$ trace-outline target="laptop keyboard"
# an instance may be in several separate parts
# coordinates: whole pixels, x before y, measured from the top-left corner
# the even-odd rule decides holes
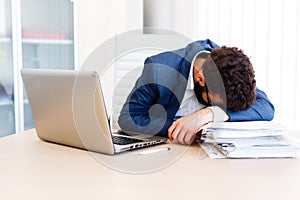
[[[124,145],[138,142],[142,142],[142,140],[131,138],[121,137],[117,136],[113,136],[112,139],[113,139],[113,143],[119,145]]]

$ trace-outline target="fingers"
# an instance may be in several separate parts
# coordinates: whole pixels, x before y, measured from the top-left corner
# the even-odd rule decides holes
[[[187,129],[185,129],[185,127],[181,125],[180,121],[175,121],[170,127],[168,130],[168,137],[176,143],[185,144],[191,144],[195,136],[195,134],[193,134],[193,132]]]
[[[194,141],[195,135],[195,134],[189,132],[189,133],[185,135],[185,139],[184,140],[185,144],[189,144],[188,145],[192,143]]]
[[[181,128],[180,123],[178,123],[177,121],[173,123],[172,126],[173,126],[171,130],[170,129],[170,134],[172,139],[175,143],[179,143],[180,137],[182,137],[181,132]]]
[[[173,122],[173,124],[169,127],[168,132],[168,136],[170,140],[173,140],[173,135],[172,137],[173,132],[176,127],[176,123],[175,125],[176,122],[177,121]]]

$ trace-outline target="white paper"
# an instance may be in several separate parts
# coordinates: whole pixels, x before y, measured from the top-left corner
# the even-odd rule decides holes
[[[292,158],[296,157],[297,153],[297,149],[292,146],[274,146],[270,147],[264,146],[258,146],[260,147],[242,148],[238,148],[231,152],[228,152],[227,157],[230,158]]]
[[[280,136],[278,137],[261,137],[241,139],[235,139],[237,138],[229,139],[223,139],[225,138],[217,139],[206,139],[205,142],[208,143],[229,143],[234,144],[235,147],[238,148],[244,147],[259,146],[282,145],[291,145],[292,143],[284,137]]]
[[[224,155],[213,147],[213,144],[207,143],[200,143],[198,140],[198,143],[201,147],[211,159],[227,158]]]
[[[272,122],[258,121],[252,122],[223,122],[211,123],[204,127],[201,139],[205,141],[199,144],[203,150],[207,153],[210,158],[292,158],[296,157],[299,151],[297,147],[289,137],[287,131],[280,125]]]
[[[215,129],[222,129],[241,130],[281,130],[285,130],[285,127],[277,123],[270,121],[246,121],[244,122],[213,122],[209,123],[202,128],[204,129],[208,129],[206,128]]]
[[[228,138],[233,138],[231,139],[238,138],[249,138],[277,136],[282,136],[286,134],[286,131],[278,130],[242,130],[224,129],[207,129],[203,131],[203,135],[206,135],[206,137],[209,137],[217,139]]]
[[[292,158],[296,157],[299,153],[299,151],[296,147],[292,146],[271,147],[260,147],[244,148],[240,148],[237,150],[230,152],[226,155],[225,155],[215,148],[213,144],[209,143],[202,143],[198,142],[201,147],[207,154],[211,159],[215,159],[234,158],[256,158],[254,159],[261,158]]]

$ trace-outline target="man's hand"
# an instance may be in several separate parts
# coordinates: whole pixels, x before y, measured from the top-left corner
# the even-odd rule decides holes
[[[168,135],[170,139],[177,143],[186,144],[191,144],[193,141],[196,135],[200,130],[202,126],[212,121],[213,119],[213,114],[212,110],[208,108],[205,108],[193,113],[180,118],[173,123],[169,128],[168,131]]]

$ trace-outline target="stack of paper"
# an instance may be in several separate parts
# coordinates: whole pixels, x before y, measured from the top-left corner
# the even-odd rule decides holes
[[[201,140],[199,142],[200,145],[211,158],[289,158],[296,157],[297,153],[297,147],[292,141],[284,127],[273,122],[259,121],[253,121],[249,122],[216,122],[210,123],[203,127]]]

